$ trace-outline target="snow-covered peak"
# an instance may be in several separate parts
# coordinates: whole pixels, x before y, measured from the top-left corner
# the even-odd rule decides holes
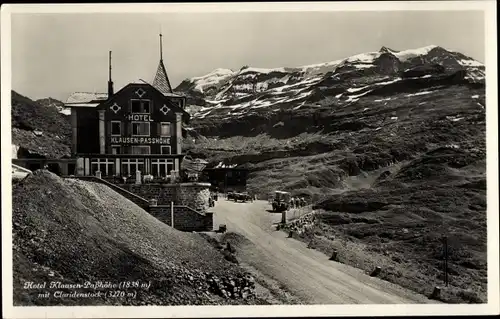
[[[198,77],[194,77],[191,79],[195,81],[200,80],[206,80],[210,78],[222,77],[227,76],[234,75],[232,74],[236,73],[229,69],[219,68],[218,68],[203,76]]]
[[[366,52],[368,53],[363,53],[354,55],[347,58],[345,61],[350,62],[359,62],[370,63],[374,61],[379,55],[380,57],[380,52]]]
[[[228,69],[219,68],[214,70],[208,74],[198,77],[193,77],[191,80],[195,86],[194,89],[199,91],[203,93],[206,88],[216,85],[229,78],[235,74],[232,70]]]
[[[426,55],[427,54],[432,50],[438,47],[439,46],[434,45],[430,45],[428,46],[427,46],[415,49],[411,49],[397,52],[390,52],[394,55],[402,62],[414,57]]]

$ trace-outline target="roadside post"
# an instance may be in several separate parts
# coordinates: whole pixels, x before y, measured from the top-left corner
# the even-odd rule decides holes
[[[172,200],[171,203],[171,227],[174,228],[174,204]]]
[[[447,236],[444,236],[443,239],[443,243],[444,261],[444,280],[445,286],[448,286],[448,245],[448,241]]]

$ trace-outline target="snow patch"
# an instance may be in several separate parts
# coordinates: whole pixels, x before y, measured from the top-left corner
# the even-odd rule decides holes
[[[346,59],[347,62],[368,62],[372,62],[381,54],[378,52],[369,52],[367,53],[363,53],[352,56]]]
[[[351,93],[357,92],[362,90],[368,87],[369,86],[363,86],[365,87],[353,88],[348,88],[347,91]]]
[[[355,101],[359,100],[359,97],[363,96],[371,92],[373,90],[368,90],[370,91],[367,91],[363,93],[356,95],[352,95],[348,97],[347,102]]]
[[[453,122],[459,121],[463,119],[463,117],[453,116],[446,116],[447,119]]]
[[[203,93],[207,87],[215,85],[228,78],[236,74],[232,70],[219,68],[203,76],[190,78],[195,85],[194,89]]]
[[[416,96],[429,94],[435,92],[433,91],[421,91],[423,92],[419,92],[411,94],[407,94],[406,97],[409,97]]]
[[[358,69],[365,69],[370,68],[376,66],[372,64],[357,64],[353,66]]]
[[[474,95],[472,96],[471,97],[471,98],[476,99],[480,98],[479,97],[479,95]]]
[[[383,82],[378,82],[374,84],[378,85],[382,85],[394,83],[402,80],[400,79],[402,78],[397,77],[399,78],[396,78],[392,80]]]
[[[391,52],[402,62],[415,57],[424,55],[428,54],[431,50],[437,47],[436,45],[430,45],[428,46],[415,49],[411,49],[398,52]]]
[[[217,166],[213,167],[216,168],[233,168],[237,166],[237,164],[224,164],[223,162],[219,162]]]
[[[303,105],[304,107],[305,102],[302,102],[301,104],[293,108],[293,110],[297,110],[300,109]]]
[[[286,72],[284,68],[283,67],[279,68],[271,69],[250,67],[240,71],[240,74],[243,74],[251,72],[257,73],[268,74],[274,72],[279,72],[284,73]]]
[[[325,73],[333,71],[341,64],[342,60],[335,60],[337,61],[328,62],[317,64],[307,65],[302,67],[302,72],[303,72],[307,75],[325,74]]]
[[[389,119],[393,120],[397,120],[399,118],[397,117],[392,117]]]
[[[481,67],[485,65],[477,61],[470,59],[472,60],[466,60],[462,59],[457,61],[460,65],[464,66],[477,67]]]
[[[374,102],[378,102],[387,101],[391,100],[391,98],[386,98],[382,99],[378,99],[374,100]]]

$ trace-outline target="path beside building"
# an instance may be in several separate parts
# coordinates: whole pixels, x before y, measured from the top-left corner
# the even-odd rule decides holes
[[[304,302],[310,304],[387,304],[434,303],[428,298],[405,289],[401,287],[367,275],[360,270],[349,266],[331,261],[323,253],[307,248],[305,244],[296,240],[287,238],[284,232],[276,231],[273,224],[280,221],[281,214],[268,212],[269,204],[265,201],[256,201],[252,203],[236,203],[221,199],[217,203],[214,209],[214,225],[226,224],[229,232],[239,233],[248,239],[249,243],[235,245],[239,248],[237,254],[238,260],[254,268],[267,277],[278,282],[289,292]]]

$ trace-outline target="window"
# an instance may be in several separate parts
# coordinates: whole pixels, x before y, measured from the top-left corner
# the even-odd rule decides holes
[[[132,135],[135,136],[150,136],[150,123],[148,122],[132,122]]]
[[[164,137],[168,137],[171,136],[171,123],[166,122],[162,122],[160,125],[161,129],[160,130],[160,136]]]
[[[131,100],[131,113],[142,113],[140,114],[146,113],[150,113],[150,101],[148,100]]]
[[[111,121],[111,135],[114,136],[121,136],[121,122],[119,121]]]
[[[171,146],[161,146],[161,154],[166,155],[170,155],[171,153]]]
[[[112,154],[121,154],[121,147],[116,145],[112,145],[111,147],[112,151]]]
[[[132,154],[150,154],[150,146],[132,146],[131,149]]]
[[[156,177],[165,177],[170,174],[174,167],[174,163],[173,160],[169,159],[153,159],[151,162],[151,174]]]
[[[137,171],[145,172],[144,171],[144,160],[140,159],[122,159],[121,164],[122,162],[122,168],[121,172],[122,176],[126,176],[130,175],[135,177],[136,170]]]
[[[96,171],[101,171],[101,175],[104,176],[110,176],[114,175],[114,161],[109,159],[92,159],[91,164],[91,175],[95,175]]]

